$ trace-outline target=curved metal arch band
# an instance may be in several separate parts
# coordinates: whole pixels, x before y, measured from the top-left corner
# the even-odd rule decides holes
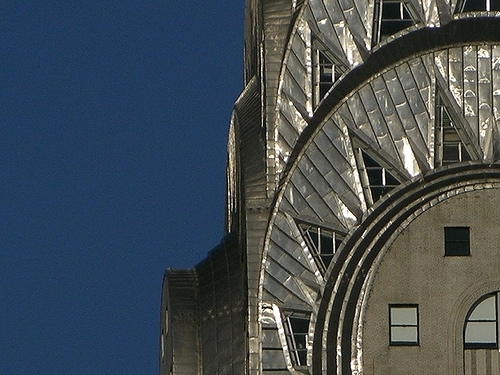
[[[313,342],[313,374],[323,374],[323,363],[326,363],[328,373],[336,373],[335,369],[340,365],[342,374],[351,374],[351,343],[357,303],[367,276],[378,255],[389,238],[398,227],[413,214],[441,194],[446,187],[455,189],[462,184],[484,182],[500,182],[500,164],[487,166],[480,163],[469,163],[434,171],[410,183],[403,185],[396,189],[368,215],[361,225],[353,232],[339,252],[338,258],[332,268],[325,286],[316,321]],[[323,337],[325,325],[328,326],[325,349]],[[337,363],[338,346],[341,350],[341,363]],[[338,342],[337,337],[340,332],[342,340]],[[331,312],[327,311],[331,306]],[[323,358],[326,352],[327,358]]]

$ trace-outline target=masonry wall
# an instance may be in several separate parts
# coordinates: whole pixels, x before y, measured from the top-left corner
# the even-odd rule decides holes
[[[497,227],[500,222],[500,195],[498,189],[490,189],[466,192],[449,198],[423,212],[400,234],[388,249],[376,273],[368,301],[363,331],[364,375],[382,374],[386,375],[423,374],[463,374],[463,330],[466,313],[480,296],[500,289],[500,232]],[[389,341],[389,304],[418,304],[420,341],[418,346],[390,346]],[[445,256],[444,249],[444,226],[470,226],[471,256]],[[466,363],[467,368],[482,366],[484,373],[495,373],[493,365],[498,367],[498,349],[493,357],[483,351],[475,353],[481,358],[490,358],[489,365],[468,352],[467,361],[480,361],[476,363]]]

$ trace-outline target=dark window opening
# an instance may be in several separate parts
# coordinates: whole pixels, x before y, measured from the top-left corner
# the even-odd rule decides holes
[[[404,305],[389,305],[389,340],[391,346],[414,346],[419,345],[419,328],[418,305]]]
[[[345,71],[345,67],[341,64],[332,56],[326,52],[326,49],[321,46],[318,42],[314,42],[313,53],[313,81],[312,79],[313,87],[313,95],[314,105],[318,105],[321,100],[322,100],[329,90]]]
[[[414,20],[413,20],[406,4],[404,0],[381,0],[376,3],[375,18],[374,26],[375,32],[375,43],[379,43],[383,41],[388,37],[415,24]]]
[[[284,312],[284,328],[293,366],[307,366],[307,341],[309,325],[309,314],[297,312]]]
[[[482,11],[500,11],[500,0],[463,0],[457,8],[459,12],[463,12],[463,13],[467,12]]]
[[[388,193],[392,189],[400,184],[398,180],[385,168],[379,165],[375,160],[365,153],[361,152],[368,182],[372,200],[374,202],[378,201],[381,197]]]
[[[312,256],[320,271],[324,275],[333,258],[333,257],[343,240],[344,235],[331,230],[315,226],[303,224],[299,225],[305,241],[310,251]]]
[[[445,256],[470,256],[470,227],[444,227],[445,241]]]

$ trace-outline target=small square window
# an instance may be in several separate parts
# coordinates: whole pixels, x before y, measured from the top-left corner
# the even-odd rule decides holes
[[[445,256],[470,256],[470,227],[444,227],[445,241]]]
[[[391,346],[414,346],[419,345],[419,338],[418,305],[389,305],[389,313],[390,331],[389,333]]]

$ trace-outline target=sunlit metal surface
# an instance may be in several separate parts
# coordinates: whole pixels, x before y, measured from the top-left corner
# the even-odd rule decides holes
[[[331,1],[325,2],[311,0],[300,23],[299,32],[291,36],[288,55],[293,57],[291,65],[284,61],[283,80],[277,103],[276,181],[282,178],[281,174],[290,169],[290,156],[294,148],[299,147],[303,150],[293,162],[292,173],[285,177],[287,182],[279,201],[276,219],[269,228],[269,253],[265,255],[262,297],[264,301],[280,301],[280,305],[306,309],[308,294],[314,300],[317,287],[309,288],[310,278],[301,285],[301,274],[308,274],[292,268],[291,264],[305,256],[290,219],[285,220],[284,215],[348,231],[356,227],[371,210],[364,192],[363,171],[355,156],[355,149],[367,150],[401,182],[414,180],[423,173],[433,170],[437,159],[435,133],[437,93],[444,97],[457,123],[461,125],[461,133],[473,160],[494,161],[498,150],[497,120],[498,116],[498,74],[498,46],[490,43],[442,48],[419,56],[410,56],[376,74],[361,86],[356,87],[334,108],[304,145],[297,146],[302,132],[314,116],[309,109],[311,105],[309,61],[313,38],[318,38],[350,69],[363,64],[372,50],[379,50],[377,45],[372,48],[372,23],[365,20],[373,18],[374,2],[355,2],[352,7],[346,2]],[[410,31],[404,30],[398,35],[404,35],[423,27],[438,27],[453,20],[454,2],[445,7],[434,2],[412,1],[412,5],[419,18]],[[352,348],[352,373],[362,372],[362,333],[359,329],[352,333],[357,337]],[[287,293],[285,283],[275,283],[275,270],[279,262],[280,276],[285,271],[294,279],[295,291]],[[292,259],[290,266],[276,259]],[[361,309],[357,312],[357,322],[362,318]],[[306,82],[300,91],[297,82]],[[389,46],[394,37],[382,44]],[[276,299],[270,296],[278,294],[282,297]],[[309,261],[309,273],[314,271]],[[313,304],[309,311],[316,310]],[[335,82],[330,92],[336,88]]]

